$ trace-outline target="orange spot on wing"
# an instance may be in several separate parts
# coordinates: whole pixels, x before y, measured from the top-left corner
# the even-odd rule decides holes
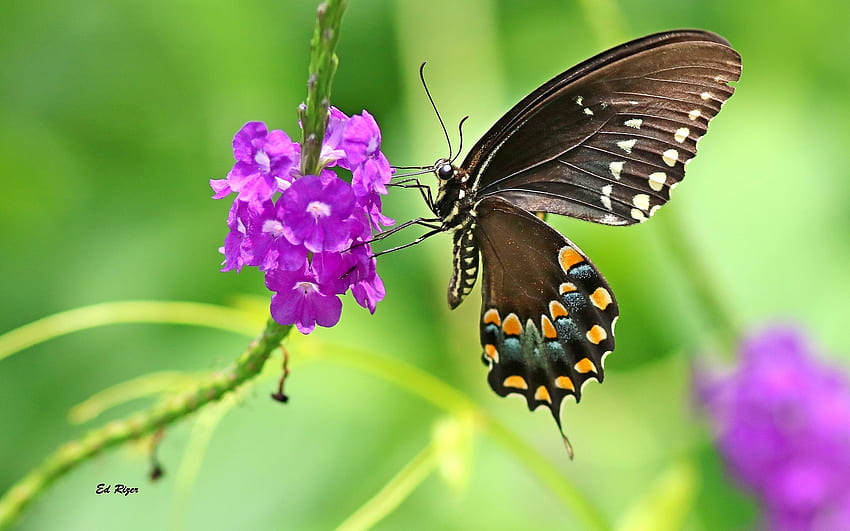
[[[548,339],[557,339],[557,332],[554,326],[551,321],[547,316],[543,315],[541,318],[541,323],[544,337]]]
[[[570,247],[563,247],[559,253],[559,261],[564,272],[568,272],[571,267],[584,261],[584,258],[574,249]]]
[[[543,401],[547,402],[551,404],[552,402],[550,395],[547,388],[542,385],[536,389],[535,393],[534,398],[539,401]]]
[[[593,325],[590,330],[586,334],[587,340],[594,344],[598,344],[607,338],[607,334],[604,328],[598,325]]]
[[[495,363],[499,363],[499,355],[497,350],[495,346],[487,343],[484,347],[484,351],[485,355]]]
[[[590,296],[591,303],[601,310],[605,310],[613,301],[609,291],[602,287],[598,287]]]
[[[567,310],[560,302],[556,301],[550,301],[549,306],[550,314],[552,317],[552,319],[556,319],[560,317],[567,317],[569,314]]]
[[[559,288],[561,294],[564,294],[572,292],[577,291],[578,288],[572,283],[568,282],[566,283],[562,283]]]
[[[519,319],[516,314],[510,313],[504,320],[502,326],[504,333],[508,335],[520,335],[522,332],[522,325]]]
[[[498,310],[494,309],[489,309],[484,313],[483,320],[483,324],[489,324],[491,323],[497,326],[501,326],[501,319],[499,315]]]
[[[564,376],[560,376],[555,379],[555,386],[559,388],[568,390],[575,391],[575,387],[570,377]]]
[[[588,358],[584,358],[576,363],[574,367],[577,372],[582,373],[597,372],[596,368],[593,362]]]
[[[514,375],[506,378],[503,382],[503,387],[509,387],[519,389],[528,389],[528,386],[525,380],[522,376]]]

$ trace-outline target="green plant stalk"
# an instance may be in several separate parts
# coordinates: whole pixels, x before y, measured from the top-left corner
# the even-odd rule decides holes
[[[740,334],[740,326],[735,311],[729,303],[718,294],[724,292],[709,269],[701,259],[697,248],[687,236],[682,220],[674,210],[666,213],[666,217],[660,225],[664,233],[664,241],[680,265],[690,289],[706,319],[719,333],[717,338],[722,348],[730,353],[734,353],[734,345]]]
[[[612,528],[602,511],[559,471],[556,467],[529,444],[503,424],[489,415],[464,394],[428,373],[397,359],[388,358],[355,348],[328,344],[312,337],[299,336],[293,346],[312,356],[306,359],[319,359],[342,365],[347,365],[359,371],[372,374],[405,390],[444,410],[450,414],[460,416],[471,413],[477,426],[487,433],[498,443],[508,450],[570,509],[583,529],[606,530]]]
[[[330,103],[331,86],[338,64],[338,60],[335,51],[342,16],[347,5],[347,0],[328,0],[317,8],[317,22],[311,42],[310,61],[308,76],[306,105],[302,105],[299,111],[303,131],[301,147],[301,171],[303,175],[318,175],[321,169],[320,154],[325,131]]]
[[[338,527],[335,531],[357,531],[371,529],[399,506],[438,466],[438,454],[432,442],[398,473],[392,479],[378,494],[352,514]]]
[[[144,301],[138,300],[100,303],[59,312],[19,327],[0,335],[0,360],[47,340],[74,332],[110,324],[125,323],[155,323],[191,325],[217,328],[222,330],[245,334],[250,337],[256,332],[258,320],[250,312],[203,303],[167,301]]]
[[[54,481],[72,468],[105,449],[149,434],[190,414],[205,405],[217,401],[227,393],[258,374],[271,353],[289,332],[292,326],[281,326],[270,319],[264,331],[238,359],[225,369],[213,373],[195,389],[172,398],[158,405],[120,420],[111,422],[100,428],[89,432],[80,439],[65,444],[17,483],[0,500],[0,528],[6,527],[17,518],[30,502],[41,493]]]

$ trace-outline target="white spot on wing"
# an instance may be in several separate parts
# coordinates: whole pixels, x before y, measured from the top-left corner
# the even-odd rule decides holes
[[[638,194],[633,197],[633,205],[644,211],[649,210],[650,198],[647,194]]]
[[[681,143],[687,138],[690,132],[689,128],[685,127],[680,127],[682,128],[677,129],[674,135],[675,141]]]
[[[585,115],[591,116],[594,114],[592,110],[588,107],[587,107],[583,109]]]
[[[582,106],[583,102],[583,98],[581,95],[577,95],[574,100],[577,105]]]
[[[705,101],[711,100],[713,96],[711,92],[707,92],[707,91],[700,94],[700,98]]]
[[[640,129],[640,128],[642,124],[642,119],[633,118],[633,119],[626,120],[624,123],[625,126],[630,127],[636,129]]]
[[[630,154],[638,139],[631,139],[629,140],[621,141],[617,142],[617,146],[621,149],[628,154]]]
[[[602,188],[602,194],[600,197],[601,202],[606,209],[611,210],[612,207],[610,195],[612,193],[613,187],[612,185],[607,185]]]
[[[678,151],[674,149],[670,149],[665,151],[662,155],[662,159],[667,166],[673,167],[678,159]]]
[[[618,216],[611,214],[607,214],[601,219],[601,223],[609,225],[623,225],[628,223],[622,219]]]
[[[632,208],[630,213],[631,217],[639,222],[645,221],[647,218],[643,211],[642,211],[637,208]]]
[[[690,120],[695,120],[701,116],[701,111],[698,109],[693,109],[695,110],[691,110],[688,114],[688,116]]]
[[[620,179],[621,175],[625,162],[626,161],[617,161],[609,163],[609,170],[614,177],[618,180]]]
[[[663,172],[654,172],[648,176],[649,185],[652,190],[656,191],[660,191],[663,187],[666,182],[667,175]]]

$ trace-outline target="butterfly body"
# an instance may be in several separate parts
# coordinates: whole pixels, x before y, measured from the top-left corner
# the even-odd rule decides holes
[[[560,428],[560,406],[569,395],[579,402],[583,386],[592,378],[602,382],[605,357],[613,351],[618,305],[606,280],[579,248],[532,213],[553,213],[608,225],[628,225],[648,220],[669,198],[670,190],[683,179],[686,165],[696,155],[696,143],[734,89],[728,84],[740,78],[740,56],[719,35],[695,30],[682,30],[651,35],[608,50],[556,76],[516,104],[479,140],[459,166],[443,158],[432,167],[440,183],[436,199],[429,205],[441,222],[440,231],[454,231],[453,270],[448,292],[449,307],[457,307],[475,284],[480,262],[482,274],[481,342],[490,385],[501,397],[515,392],[524,396],[530,409],[548,406]]]

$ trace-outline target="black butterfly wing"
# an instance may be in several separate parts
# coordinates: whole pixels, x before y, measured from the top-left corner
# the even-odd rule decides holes
[[[549,407],[560,427],[560,409],[563,398],[572,394],[579,401],[583,384],[592,378],[603,381],[603,360],[614,348],[614,327],[618,314],[618,307],[610,287],[588,258],[570,241],[537,217],[497,197],[482,199],[475,207],[475,222],[469,228],[481,253],[483,265],[481,327],[482,359],[489,367],[488,381],[495,392],[501,396],[511,393],[523,394],[531,410],[541,405]]]
[[[462,166],[472,176],[478,198],[497,194],[525,210],[560,214],[611,225],[625,225],[644,221],[669,199],[670,190],[684,177],[685,165],[695,156],[697,141],[705,134],[709,122],[735,90],[728,83],[739,80],[741,69],[740,57],[721,36],[701,31],[677,31],[648,36],[611,49],[557,76],[526,97],[497,122],[472,149]]]

